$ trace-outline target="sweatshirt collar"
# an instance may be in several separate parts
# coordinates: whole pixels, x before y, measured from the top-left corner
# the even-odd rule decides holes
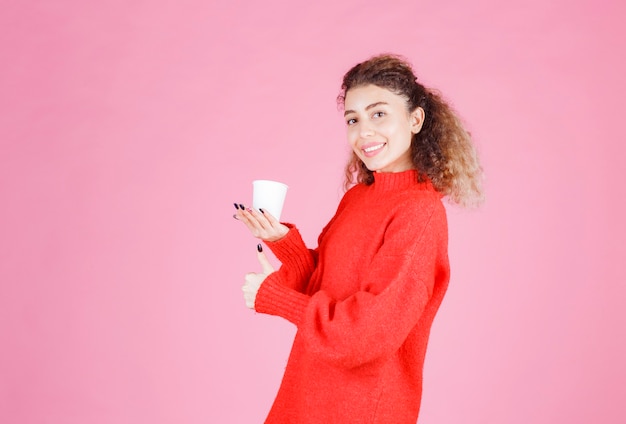
[[[417,170],[414,169],[396,173],[380,172],[374,172],[374,182],[372,186],[376,191],[389,191],[408,188],[420,185],[433,190],[432,184],[428,180],[424,183],[419,183]]]

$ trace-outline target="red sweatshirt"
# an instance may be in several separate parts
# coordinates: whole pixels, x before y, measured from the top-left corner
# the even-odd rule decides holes
[[[376,173],[373,185],[356,185],[345,194],[335,215],[322,232],[315,250],[307,249],[297,229],[291,225],[288,234],[280,241],[266,243],[282,263],[281,268],[267,277],[257,293],[255,309],[259,312],[280,316],[294,323],[298,329],[280,388],[266,423],[295,424],[369,423],[414,424],[417,419],[421,400],[423,363],[431,325],[448,285],[447,222],[440,195],[429,182],[418,184],[416,170],[399,173]]]

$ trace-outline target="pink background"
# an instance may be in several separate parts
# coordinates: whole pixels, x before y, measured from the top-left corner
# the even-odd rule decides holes
[[[452,277],[450,289],[434,326],[426,364],[421,423],[623,423],[626,419],[626,313],[624,170],[625,29],[621,1],[359,1],[123,1],[3,1],[0,22],[0,423],[261,423],[276,393],[295,328],[283,320],[247,311],[240,290],[245,272],[256,270],[255,241],[232,217],[233,202],[250,203],[253,178],[277,179],[290,185],[283,220],[296,222],[311,245],[341,198],[342,168],[347,155],[343,124],[335,103],[342,74],[354,63],[385,50],[409,56],[423,81],[440,89],[462,114],[476,138],[486,173],[487,204],[478,212],[449,207]]]

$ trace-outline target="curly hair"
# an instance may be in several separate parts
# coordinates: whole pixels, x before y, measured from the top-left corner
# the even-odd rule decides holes
[[[385,54],[376,56],[356,65],[345,74],[337,101],[340,106],[345,106],[345,96],[350,89],[370,85],[381,87],[405,98],[409,112],[414,112],[419,106],[424,110],[425,116],[421,130],[413,136],[411,143],[411,155],[414,168],[418,171],[419,182],[429,179],[438,191],[455,203],[464,206],[472,206],[480,204],[483,200],[482,179],[482,170],[470,135],[455,112],[443,99],[439,93],[422,85],[417,79],[410,64],[402,56]],[[345,189],[356,183],[372,184],[374,180],[373,174],[353,152],[345,170]]]

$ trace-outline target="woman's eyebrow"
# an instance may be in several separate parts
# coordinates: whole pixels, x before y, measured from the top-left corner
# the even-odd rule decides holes
[[[365,110],[369,110],[380,105],[388,105],[388,103],[386,102],[380,101],[371,104],[366,107]],[[345,116],[351,113],[356,113],[355,111],[351,110],[347,110],[344,112],[344,116]]]

